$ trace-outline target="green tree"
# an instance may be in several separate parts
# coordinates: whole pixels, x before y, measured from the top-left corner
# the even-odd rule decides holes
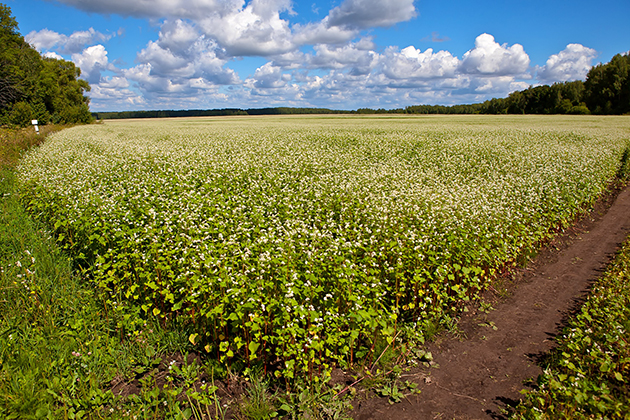
[[[11,14],[10,8],[0,3],[0,110],[4,110],[11,104],[17,101],[20,95],[17,86],[19,79],[15,76],[18,72],[16,67],[18,50],[21,45],[17,22]]]
[[[585,86],[584,102],[593,113],[600,114],[622,114],[630,112],[630,55],[626,54],[616,54],[608,64],[600,64],[592,68],[587,75]]]
[[[87,123],[91,121],[91,115],[89,109],[89,98],[84,95],[84,92],[91,90],[89,84],[84,80],[79,78],[80,74],[80,70],[71,62],[49,58],[43,59],[43,69],[40,74],[37,92],[38,98],[44,103],[53,123]]]
[[[30,125],[30,119],[37,119],[42,125],[49,122],[60,123],[88,123],[92,119],[89,109],[89,98],[83,94],[91,89],[85,80],[79,79],[80,71],[72,62],[42,57],[34,48],[29,45],[19,33],[17,22],[6,5],[0,4],[0,123],[18,126]]]

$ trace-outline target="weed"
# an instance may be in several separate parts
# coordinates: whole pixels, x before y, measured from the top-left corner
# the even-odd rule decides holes
[[[245,396],[239,405],[240,418],[244,419],[259,420],[274,418],[279,414],[275,406],[277,399],[277,394],[269,392],[269,386],[267,381],[263,379],[263,376],[259,370],[255,370],[248,377],[249,381]]]

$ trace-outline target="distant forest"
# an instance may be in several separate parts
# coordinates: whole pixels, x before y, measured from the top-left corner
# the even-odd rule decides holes
[[[320,108],[300,108],[279,107],[275,108],[240,109],[234,108],[203,110],[174,110],[140,111],[106,112],[91,113],[95,119],[118,119],[141,118],[158,118],[181,117],[220,116],[245,115],[277,115],[300,114],[346,114],[356,112],[354,111],[343,111]]]
[[[248,109],[176,110],[108,112],[92,113],[98,119],[150,118],[209,116],[315,114],[598,114],[617,115],[630,113],[630,54],[617,54],[609,63],[596,65],[589,71],[585,82],[575,81],[538,86],[511,93],[507,98],[495,98],[482,103],[447,106],[437,105],[418,105],[395,109],[376,109],[362,108],[355,111],[347,110],[333,110],[322,108],[292,108],[288,107]]]

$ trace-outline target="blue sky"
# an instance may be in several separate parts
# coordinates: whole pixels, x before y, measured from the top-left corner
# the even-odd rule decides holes
[[[451,104],[479,102],[531,86],[584,78],[590,67],[630,49],[629,0],[603,0],[599,2],[539,0],[474,1],[352,0],[31,0],[4,0],[16,17],[22,36],[43,54],[75,62],[91,85],[91,110],[110,111],[149,109],[255,108],[272,106],[323,107],[336,109],[395,108],[421,104]]]

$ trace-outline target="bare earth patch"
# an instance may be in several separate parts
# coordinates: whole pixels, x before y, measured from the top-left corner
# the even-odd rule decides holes
[[[463,338],[443,337],[428,346],[438,366],[427,370],[418,369],[405,374],[405,379],[420,382],[421,393],[391,407],[384,397],[356,402],[353,418],[360,420],[377,419],[503,419],[505,410],[518,403],[524,380],[535,380],[542,370],[537,363],[554,345],[554,338],[561,328],[564,320],[579,304],[592,282],[598,278],[607,264],[630,233],[630,189],[626,188],[619,195],[599,204],[589,215],[543,250],[527,267],[512,274],[509,298],[500,298],[489,313],[469,313],[460,324]]]

